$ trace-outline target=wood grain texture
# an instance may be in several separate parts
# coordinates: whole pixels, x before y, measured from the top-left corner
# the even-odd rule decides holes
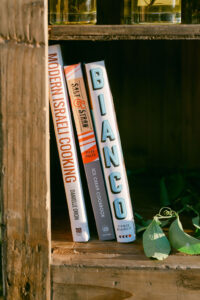
[[[132,244],[129,248],[129,255],[123,254],[112,254],[112,251],[108,251],[107,255],[98,252],[97,247],[93,253],[87,253],[87,250],[83,251],[78,262],[78,258],[80,254],[75,246],[71,249],[75,254],[64,256],[61,262],[61,255],[58,256],[59,262],[54,255],[51,268],[52,274],[52,296],[53,300],[62,300],[67,299],[71,300],[88,299],[135,299],[140,300],[144,299],[157,300],[163,299],[182,300],[190,299],[195,300],[199,299],[200,285],[200,266],[198,262],[198,257],[184,261],[182,256],[183,265],[179,262],[182,261],[176,257],[171,257],[165,262],[158,262],[147,260],[140,258],[136,255],[134,260],[134,253],[135,245]]]
[[[174,250],[166,260],[162,261],[150,260],[144,254],[141,237],[138,236],[137,240],[133,243],[123,244],[112,241],[103,242],[92,236],[91,240],[87,243],[73,243],[70,232],[70,228],[66,221],[66,213],[62,211],[62,213],[57,213],[57,221],[54,220],[52,230],[52,260],[51,264],[52,298],[54,300],[105,299],[145,299],[156,300],[173,298],[171,300],[184,300],[188,299],[197,300],[200,292],[200,263],[199,256],[193,256],[185,255]],[[141,213],[146,217],[151,216],[155,205],[155,192],[152,188],[152,183],[150,180],[149,187],[145,185],[135,194],[136,200],[135,206],[138,213],[138,202],[140,202]],[[146,195],[146,203],[144,200],[144,195]],[[191,229],[186,231],[191,234]]]
[[[123,299],[146,300],[146,299],[153,300],[167,299],[176,300],[199,300],[199,285],[200,273],[195,271],[184,271],[180,270],[176,271],[169,271],[143,270],[128,270],[100,268],[90,268],[86,269],[82,268],[68,268],[63,266],[62,268],[52,267],[52,275],[54,280],[52,288],[52,294],[53,300],[80,300],[85,299],[90,300],[99,299],[119,300]]]
[[[74,243],[63,229],[58,232],[53,234],[52,249],[51,277],[52,297],[53,300],[63,300],[67,299],[71,300],[94,299],[120,299],[155,300],[165,299],[180,300],[197,300],[200,292],[200,263],[199,256],[189,256],[174,252],[165,261],[157,261],[148,259],[144,254],[140,237],[136,242],[128,244],[121,244],[114,241],[102,242],[93,238],[89,243]]]
[[[181,254],[174,251],[166,260],[160,261],[150,260],[144,254],[140,237],[136,242],[128,244],[121,244],[114,241],[102,242],[94,238],[89,243],[73,243],[63,225],[61,230],[53,232],[51,274],[52,300],[60,300],[105,299],[116,300],[114,299],[158,300],[162,299],[183,300],[198,300],[200,291],[200,263],[199,256],[190,256]],[[58,221],[61,222],[61,217]]]
[[[83,26],[75,25],[55,25],[49,26],[49,39],[52,40],[94,40],[92,41],[99,40],[153,40],[157,39],[158,40],[169,40],[200,39],[200,25],[151,25],[146,25],[87,25]]]
[[[1,148],[1,191],[3,211],[3,266],[4,284],[6,299],[15,299],[30,300],[35,299],[46,300],[50,299],[50,276],[49,265],[50,257],[49,184],[48,116],[47,77],[46,71],[47,51],[47,12],[46,1],[19,0],[21,1],[2,0],[0,14],[1,83]]]
[[[199,137],[200,132],[199,127],[199,117],[200,110],[199,99],[200,95],[199,80],[199,71],[200,59],[197,53],[200,49],[200,45],[199,41],[127,41],[121,46],[125,49],[121,57],[123,75],[121,83],[121,91],[118,97],[118,101],[124,104],[120,106],[119,113],[119,125],[126,164],[129,169],[145,168],[158,169],[194,169],[200,167],[200,158],[198,154],[200,147]],[[115,90],[115,85],[113,85],[111,90]],[[112,76],[118,76],[112,73]],[[121,65],[120,61],[117,65]]]
[[[88,244],[75,243],[71,241],[52,241],[52,266],[81,267],[86,267],[84,268],[93,267],[115,269],[154,270],[197,270],[200,274],[200,265],[199,256],[192,256],[186,255],[173,251],[172,253],[166,260],[162,261],[150,260],[144,254],[141,238],[138,238],[136,242],[129,244],[120,244],[115,241],[112,241],[104,243],[96,239],[92,239]]]

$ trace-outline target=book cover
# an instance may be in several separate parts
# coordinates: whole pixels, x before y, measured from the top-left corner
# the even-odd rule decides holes
[[[123,243],[135,241],[135,226],[131,201],[128,183],[123,156],[120,139],[115,112],[113,100],[110,88],[104,61],[85,64],[86,74],[89,92],[92,113],[97,139],[98,147],[99,147],[106,185],[111,209],[117,241]]]
[[[93,210],[98,234],[100,240],[111,240],[115,238],[114,229],[108,199],[102,170],[94,132],[86,90],[81,68],[81,64],[77,64],[64,67],[65,74],[69,93],[72,110],[75,122],[76,129],[86,176]]]
[[[68,96],[64,74],[61,50],[59,45],[49,46],[48,57],[48,72],[50,96],[50,103],[54,127],[62,173],[69,212],[73,240],[77,242],[87,242],[90,238],[83,192],[81,181],[78,161],[75,142]]]

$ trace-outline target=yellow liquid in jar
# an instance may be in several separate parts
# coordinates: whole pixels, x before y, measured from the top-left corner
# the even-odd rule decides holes
[[[95,24],[96,22],[96,0],[49,0],[49,20],[50,24]]]
[[[126,24],[143,23],[173,23],[171,24],[181,23],[181,0],[124,0],[124,16],[122,22]]]

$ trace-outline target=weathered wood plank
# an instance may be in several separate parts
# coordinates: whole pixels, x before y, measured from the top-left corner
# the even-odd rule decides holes
[[[71,241],[69,236],[62,225],[62,230],[53,232],[51,272],[52,290],[52,300],[106,299],[152,299],[158,300],[162,299],[183,300],[189,299],[194,300],[198,300],[200,289],[200,261],[198,256],[190,256],[175,252],[169,256],[166,260],[162,261],[151,260],[145,257],[140,239],[133,243],[127,244],[121,244],[114,241],[104,242],[94,239],[87,243],[75,243]]]
[[[176,39],[178,40],[183,39],[200,39],[200,25],[152,25],[146,24],[148,25],[87,25],[83,26],[75,25],[57,25],[49,26],[49,39],[52,40],[109,40],[143,40],[150,39],[148,40],[163,39],[171,40]]]
[[[115,268],[98,267],[72,266],[60,266],[52,265],[52,300],[62,300],[66,299],[71,300],[88,299],[86,300],[99,299],[138,299],[142,300],[146,299],[161,300],[159,299],[186,300],[199,300],[200,284],[200,270],[167,270],[129,269],[117,267]]]
[[[57,213],[57,219],[54,220],[52,230],[52,257],[51,266],[52,300],[62,300],[67,299],[71,300],[88,299],[147,299],[158,300],[162,299],[183,300],[189,299],[198,300],[200,289],[200,263],[199,256],[191,256],[178,253],[174,250],[166,260],[162,261],[149,260],[144,254],[141,237],[138,237],[134,243],[126,244],[121,244],[114,241],[103,242],[92,236],[91,240],[87,243],[73,243],[71,235],[69,225],[67,229],[66,212],[62,211],[62,214]],[[148,181],[149,186],[143,182],[141,190],[133,194],[136,199],[135,205],[137,212],[142,213],[147,218],[156,213],[155,206],[156,195],[152,181]],[[191,233],[191,229],[186,230]]]
[[[112,270],[116,269],[127,270],[139,270],[143,271],[148,270],[156,270],[161,271],[166,270],[197,270],[200,274],[200,265],[198,256],[188,256],[180,254],[171,254],[167,260],[163,262],[161,261],[154,261],[147,258],[144,255],[141,245],[131,245],[131,247],[126,247],[126,245],[122,247],[114,247],[114,241],[113,245],[109,244],[107,246],[103,247],[100,245],[91,242],[89,247],[80,247],[71,243],[63,245],[58,243],[54,244],[53,251],[52,266],[56,266],[59,267],[64,266],[67,268],[75,267],[73,268],[106,268]]]
[[[48,100],[46,68],[47,54],[47,10],[46,1],[38,0],[23,0],[19,1],[3,0],[1,4],[0,16],[1,84],[0,88],[1,94],[1,103],[0,107],[1,119],[1,190],[3,213],[3,267],[4,283],[6,299],[22,299],[30,300],[35,299],[46,300],[50,299],[50,275],[49,264],[50,258],[49,185],[49,172],[48,167],[49,163],[48,118]]]
[[[156,300],[172,298],[174,300],[184,300],[188,299],[197,300],[200,292],[200,263],[199,256],[194,256],[184,255],[173,250],[171,255],[165,261],[157,261],[148,259],[144,254],[141,238],[138,238],[135,243],[125,244],[121,244],[114,241],[103,242],[93,238],[87,243],[74,243],[68,230],[64,218],[65,214],[63,211],[63,215],[58,214],[57,225],[54,220],[52,247],[51,275],[52,287],[52,300],[58,300],[67,299],[71,300],[88,299],[102,299],[106,298],[111,299],[156,299]]]
[[[200,274],[200,263],[199,256],[191,256],[180,253],[173,250],[172,254],[167,259],[163,261],[149,260],[144,254],[141,238],[138,238],[136,242],[128,244],[121,244],[114,241],[104,242],[94,239],[88,243],[75,243],[71,241],[64,241],[62,240],[58,241],[52,240],[52,266],[56,266],[60,267],[63,266],[69,267],[102,268],[117,269],[147,270],[198,270]]]

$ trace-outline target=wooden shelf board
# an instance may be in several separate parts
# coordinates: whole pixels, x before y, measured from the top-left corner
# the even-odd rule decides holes
[[[113,241],[99,241],[91,223],[90,224],[91,238],[89,242],[85,243],[77,243],[73,242],[68,218],[67,218],[65,210],[61,209],[56,212],[54,210],[54,216],[52,222],[52,265],[57,266],[78,266],[83,265],[86,267],[110,268],[147,269],[174,269],[199,269],[200,273],[200,261],[199,256],[189,256],[173,251],[166,261],[157,261],[148,259],[144,254],[141,235],[137,237],[136,242],[124,244]],[[160,205],[159,202],[159,180],[157,176],[142,175],[134,176],[135,175],[129,177],[130,188],[132,199],[134,199],[134,210],[146,219],[152,218],[158,211]],[[191,225],[186,216],[180,216],[185,228],[190,228]],[[190,233],[191,229],[186,230]]]
[[[119,243],[115,241],[102,241],[98,240],[96,232],[90,225],[91,237],[90,241],[86,243],[79,243],[73,242],[70,228],[69,219],[66,218],[66,213],[63,209],[52,222],[52,266],[79,267],[79,266],[104,268],[131,269],[139,269],[143,270],[148,269],[166,270],[187,269],[198,269],[200,273],[200,263],[199,256],[193,256],[185,255],[174,250],[166,260],[162,261],[150,260],[145,256],[142,244],[142,239],[141,235],[138,235],[136,241],[132,243]],[[157,192],[155,188],[155,179],[149,180],[149,182],[145,182],[144,189],[141,186],[141,182],[137,178],[137,188],[135,188],[135,203],[136,211],[141,214],[147,219],[152,218],[152,215],[155,215],[157,211]],[[191,226],[186,217],[182,216],[181,219],[183,221],[184,227],[189,234],[192,234]]]
[[[61,300],[68,299],[77,300],[86,299],[90,300],[97,299],[151,299],[158,300],[162,299],[167,300],[170,295],[170,300],[176,300],[178,294],[181,300],[195,300],[199,299],[200,282],[200,263],[199,256],[190,256],[177,253],[173,253],[165,261],[157,261],[148,259],[143,252],[141,238],[136,242],[129,244],[120,244],[115,241],[111,242],[101,242],[94,239],[87,243],[79,243],[52,240],[52,253],[51,270],[52,290],[53,300]]]
[[[156,25],[147,24],[143,25],[81,25],[49,25],[49,40],[90,40],[95,41],[128,40],[183,40],[187,39],[191,40],[196,39],[200,39],[200,25],[183,25],[185,24],[177,25]]]
[[[68,299],[77,300],[85,299],[89,300],[98,299],[151,299],[155,300],[166,299],[176,300],[178,294],[181,300],[195,300],[199,299],[200,282],[200,261],[199,256],[194,256],[184,255],[173,251],[169,257],[163,261],[159,261],[148,259],[144,254],[141,236],[133,243],[123,244],[112,241],[103,242],[98,240],[96,235],[92,233],[92,237],[90,241],[86,243],[73,243],[69,225],[67,219],[66,212],[62,209],[58,210],[53,212],[52,227],[52,250],[51,269],[52,291],[52,300],[63,300]],[[157,211],[158,207],[158,180],[152,176],[151,178],[130,178],[130,187],[133,187],[134,203],[137,212],[142,214],[146,218],[152,217]]]
[[[191,256],[173,252],[166,260],[162,261],[150,260],[144,255],[141,238],[135,242],[130,244],[120,244],[115,241],[104,242],[96,240],[93,240],[87,243],[78,243],[63,241],[52,241],[52,266],[79,267],[81,266],[90,267],[122,269],[138,269],[145,270],[143,269],[162,270],[177,270],[198,269],[200,273],[200,261],[199,256]]]

